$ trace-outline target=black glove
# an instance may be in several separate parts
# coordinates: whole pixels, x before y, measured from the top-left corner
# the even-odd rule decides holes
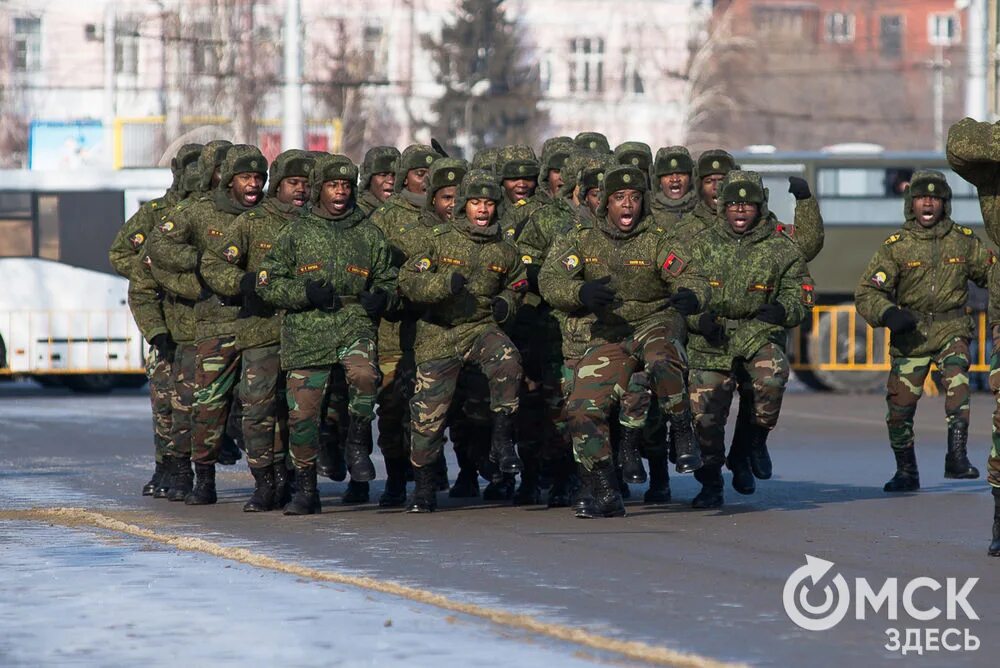
[[[491,305],[493,319],[498,323],[504,323],[510,315],[510,308],[507,301],[498,296],[493,298]]]
[[[788,177],[789,183],[789,187],[788,192],[792,194],[796,200],[803,200],[811,197],[811,191],[807,181],[801,177],[793,176]]]
[[[451,276],[450,281],[450,291],[452,295],[458,295],[465,287],[467,283],[466,277],[458,272],[454,272]]]
[[[785,307],[781,303],[776,302],[772,303],[765,303],[759,307],[755,318],[767,323],[777,325],[783,325],[787,314]]]
[[[388,295],[383,289],[376,289],[374,292],[364,291],[360,293],[359,298],[360,303],[371,319],[375,320],[379,318],[385,310],[388,304]]]
[[[701,314],[698,320],[698,330],[705,338],[709,343],[716,346],[721,345],[724,340],[725,329],[721,322],[718,321],[713,313],[706,312]]]
[[[240,280],[239,287],[240,293],[246,297],[256,294],[257,272],[246,272]]]
[[[668,304],[682,315],[687,316],[692,315],[697,312],[700,305],[697,297],[694,292],[687,288],[680,287],[672,294],[668,300]]]
[[[541,267],[537,264],[532,263],[525,266],[527,277],[531,291],[540,294],[538,279]]]
[[[156,335],[150,340],[150,344],[156,349],[160,358],[165,359],[171,359],[176,348],[176,344],[172,339],[169,333],[161,333]]]
[[[237,315],[238,319],[243,319],[251,317],[269,317],[274,315],[274,311],[268,303],[259,296],[256,292],[252,292],[243,297],[243,303]]]
[[[883,318],[884,325],[890,330],[892,334],[904,334],[916,329],[917,325],[917,320],[913,313],[908,310],[893,306],[884,313]]]
[[[323,281],[313,279],[306,282],[306,295],[309,302],[314,308],[335,311],[340,307],[339,299],[332,285],[323,280]]]
[[[585,282],[579,290],[579,297],[581,302],[586,308],[592,312],[596,312],[612,304],[616,293],[609,285],[611,279],[610,275],[606,277]]]

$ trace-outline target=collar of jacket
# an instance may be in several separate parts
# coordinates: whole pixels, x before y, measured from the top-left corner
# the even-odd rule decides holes
[[[399,194],[402,200],[416,209],[420,209],[426,201],[427,197],[425,193],[414,193],[404,189]]]
[[[262,207],[266,212],[279,215],[287,219],[292,219],[296,217],[302,212],[303,208],[290,203],[288,204],[282,202],[276,197],[265,197]]]
[[[336,216],[330,213],[321,205],[317,204],[311,209],[311,213],[317,217],[330,222],[336,227],[343,229],[347,229],[355,226],[367,218],[360,209],[353,205],[343,214]]]
[[[903,228],[919,239],[931,239],[944,237],[954,226],[954,222],[948,217],[944,217],[931,227],[926,229],[917,222],[915,217],[908,217],[903,226]]]
[[[422,227],[431,228],[448,222],[437,215],[433,209],[424,209],[418,218],[418,222]]]
[[[228,189],[216,189],[213,194],[213,200],[215,208],[221,212],[238,215],[247,211],[255,207],[245,207],[241,205],[232,198]]]
[[[681,198],[676,200],[671,200],[658,188],[652,199],[651,207],[653,211],[663,211],[675,213],[691,210],[693,201],[698,197],[696,189],[692,188]]]
[[[495,216],[493,222],[485,228],[477,226],[466,218],[463,211],[460,215],[455,215],[452,220],[452,224],[458,231],[471,240],[477,243],[483,243],[500,240],[500,233],[498,216]]]

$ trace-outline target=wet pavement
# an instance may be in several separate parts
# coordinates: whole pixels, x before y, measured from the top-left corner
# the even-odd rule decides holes
[[[716,511],[693,511],[688,504],[699,487],[690,475],[672,477],[674,502],[662,508],[642,505],[642,486],[634,486],[627,519],[578,521],[568,511],[458,503],[440,495],[442,511],[426,517],[337,502],[345,484],[322,482],[324,514],[305,518],[240,512],[253,483],[244,463],[219,470],[220,504],[199,509],[137,496],[151,469],[149,401],[138,391],[91,397],[0,383],[0,511],[62,505],[133,517],[138,525],[238,546],[304,566],[379,578],[559,624],[570,624],[611,639],[636,640],[716,659],[766,665],[871,665],[901,657],[885,649],[887,628],[966,628],[982,641],[978,651],[929,651],[917,660],[928,665],[991,665],[1000,643],[995,624],[1000,612],[1000,560],[986,557],[993,503],[984,481],[953,481],[942,478],[945,432],[941,397],[924,398],[916,421],[923,490],[891,498],[880,490],[892,471],[880,397],[800,393],[787,396],[781,421],[770,442],[776,474],[748,498],[726,489],[727,505]],[[578,647],[496,625],[381,594],[289,576],[101,531],[50,525],[12,517],[0,522],[0,665],[162,663],[163,651],[186,661],[223,663],[282,657],[298,666],[321,662],[363,666],[391,656],[421,666],[470,657],[475,665],[610,660],[613,654],[577,655]],[[831,561],[849,583],[864,577],[875,587],[892,576],[902,585],[916,577],[978,579],[968,599],[980,619],[923,621],[869,613],[864,622],[849,617],[829,631],[807,631],[789,621],[782,604],[782,587],[808,554]],[[991,397],[976,394],[969,448],[982,471],[989,442]],[[919,601],[944,608],[944,598],[925,591]],[[206,634],[219,626],[232,632]]]

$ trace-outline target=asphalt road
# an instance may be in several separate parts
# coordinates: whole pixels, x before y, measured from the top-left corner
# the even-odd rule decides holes
[[[460,600],[583,628],[605,638],[640,641],[713,659],[764,665],[868,666],[901,657],[885,649],[887,628],[967,629],[982,641],[978,651],[929,651],[916,659],[926,665],[992,665],[1000,644],[996,623],[1000,616],[1000,560],[986,557],[993,503],[984,481],[950,481],[942,478],[945,434],[942,397],[925,397],[917,417],[917,449],[924,489],[914,494],[888,497],[880,488],[894,470],[883,423],[884,402],[878,395],[789,394],[770,442],[776,477],[759,484],[755,496],[741,497],[726,486],[726,504],[721,510],[695,511],[688,505],[699,487],[690,475],[672,477],[674,502],[662,508],[642,505],[642,487],[634,486],[627,519],[578,521],[567,511],[453,502],[442,493],[437,514],[419,515],[337,503],[345,484],[322,482],[323,514],[304,518],[240,512],[253,484],[244,462],[219,471],[220,504],[196,508],[138,496],[151,470],[151,430],[148,401],[140,391],[90,397],[5,383],[0,386],[0,512],[58,505],[135,516],[137,524],[239,546],[290,562],[401,583]],[[897,578],[900,592],[914,577],[978,579],[967,599],[980,619],[915,621],[900,604],[899,620],[888,620],[885,608],[860,622],[851,613],[830,631],[807,631],[795,625],[785,612],[781,596],[786,579],[806,562],[806,554],[835,562],[828,576],[840,573],[850,584],[863,577],[877,590],[887,578]],[[975,464],[983,470],[989,445],[991,396],[974,395],[970,447]],[[526,663],[551,663],[542,648],[578,658],[572,643],[553,645],[545,639]],[[945,594],[924,589],[914,598],[921,608],[945,607]],[[806,599],[812,605],[823,605],[821,590]],[[598,661],[617,660],[612,652],[591,657]],[[6,532],[0,540],[17,540],[17,532]],[[374,482],[372,499],[381,491],[381,481]]]

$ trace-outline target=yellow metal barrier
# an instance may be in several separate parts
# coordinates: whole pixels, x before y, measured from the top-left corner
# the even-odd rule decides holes
[[[0,375],[133,374],[144,373],[146,345],[127,308],[108,310],[29,310],[0,312],[0,340],[4,354],[0,368]]]
[[[853,305],[814,306],[809,328],[795,328],[790,334],[789,356],[793,369],[809,371],[888,371],[891,365],[888,331],[884,328],[872,329],[857,313]],[[971,372],[989,372],[989,335],[985,313],[972,314],[975,326],[972,341],[974,355],[970,368]]]

